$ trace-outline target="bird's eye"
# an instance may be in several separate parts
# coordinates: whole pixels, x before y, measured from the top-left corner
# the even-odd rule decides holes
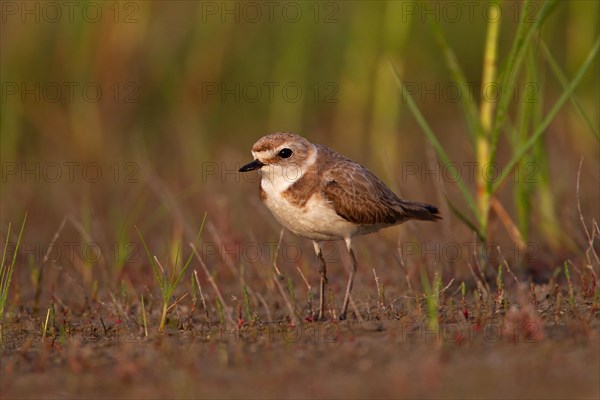
[[[279,157],[284,158],[289,158],[292,154],[293,153],[291,149],[287,148],[283,148],[285,149],[280,150],[278,154]]]

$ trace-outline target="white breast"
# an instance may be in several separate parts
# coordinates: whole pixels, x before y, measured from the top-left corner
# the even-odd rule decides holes
[[[294,233],[300,236],[313,240],[337,240],[352,237],[357,231],[357,226],[347,221],[338,215],[333,209],[329,203],[318,194],[313,195],[303,207],[299,207],[289,201],[267,181],[263,179],[261,185],[266,194],[265,204],[281,224]]]
[[[298,235],[313,240],[336,240],[352,237],[357,231],[357,226],[347,221],[338,215],[329,203],[318,193],[314,193],[302,207],[290,202],[282,194],[293,184],[301,178],[304,174],[317,160],[317,148],[304,162],[300,165],[266,165],[261,170],[261,187],[266,195],[264,202],[279,222],[288,229]],[[262,154],[256,153],[254,158],[261,158]]]

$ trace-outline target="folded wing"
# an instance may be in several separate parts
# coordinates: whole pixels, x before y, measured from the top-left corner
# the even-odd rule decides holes
[[[323,172],[321,190],[322,195],[332,204],[337,214],[351,222],[364,225],[389,224],[397,224],[409,219],[428,220],[441,219],[437,208],[428,204],[403,200],[399,198],[378,178],[372,173],[358,164],[344,158],[339,158],[336,163],[335,168],[331,168]]]

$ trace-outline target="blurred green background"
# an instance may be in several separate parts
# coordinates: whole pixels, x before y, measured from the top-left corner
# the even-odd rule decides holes
[[[205,210],[225,241],[236,242],[258,237],[277,237],[277,227],[257,202],[257,177],[241,177],[234,171],[250,159],[250,145],[260,137],[272,131],[292,131],[329,146],[368,166],[403,197],[439,204],[446,217],[443,225],[422,227],[434,241],[472,239],[471,231],[452,216],[444,196],[464,210],[457,186],[442,175],[439,182],[423,173],[435,163],[435,155],[415,120],[406,107],[390,64],[394,65],[452,160],[461,165],[474,159],[458,97],[469,95],[478,106],[489,2],[404,2],[400,1],[280,2],[145,1],[141,2],[2,2],[1,53],[1,82],[2,232],[10,220],[16,225],[29,210],[25,242],[48,243],[67,214],[80,226],[63,234],[113,243],[137,240],[132,230],[134,223],[158,243],[166,242],[175,225],[191,238]],[[548,163],[538,172],[548,179],[559,229],[576,243],[555,242],[551,249],[559,254],[577,252],[586,242],[580,228],[575,199],[575,181],[580,158],[584,158],[581,182],[581,200],[586,220],[598,219],[599,146],[597,137],[568,101],[539,143]],[[595,1],[559,2],[539,32],[568,79],[575,74],[598,37],[599,3]],[[525,78],[518,82],[514,104],[529,96],[543,108],[553,104],[563,87],[540,57],[540,86],[528,86]],[[542,3],[535,1],[523,12],[519,1],[502,2],[498,60],[501,66],[514,39],[518,18],[526,11],[534,17]],[[597,133],[599,107],[598,58],[574,93]],[[455,87],[431,26],[438,23],[474,90]],[[534,223],[528,240],[553,243],[540,229],[536,206],[529,217]],[[511,182],[499,195],[508,213],[516,218]],[[504,138],[499,145],[499,160],[506,160],[511,145]],[[496,227],[496,240],[507,239],[500,226]],[[463,176],[471,189],[476,183]]]

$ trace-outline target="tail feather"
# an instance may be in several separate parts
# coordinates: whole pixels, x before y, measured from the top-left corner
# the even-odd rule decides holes
[[[400,206],[404,212],[407,218],[428,221],[433,221],[438,220],[443,218],[439,214],[438,208],[432,205],[425,203],[409,201],[401,201]]]

